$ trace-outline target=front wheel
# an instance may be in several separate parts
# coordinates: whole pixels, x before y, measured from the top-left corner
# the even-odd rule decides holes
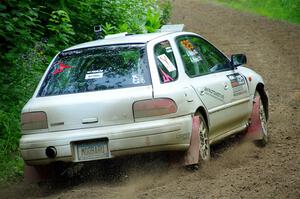
[[[259,117],[262,129],[262,138],[260,140],[256,140],[256,145],[262,147],[266,146],[266,145],[268,142],[268,136],[267,119],[265,110],[264,105],[261,99],[261,95],[257,92],[256,92],[254,97],[260,96],[258,97],[260,98],[259,105]]]
[[[200,124],[199,128],[199,132],[200,142],[199,151],[201,159],[205,161],[209,161],[210,159],[210,149],[209,138],[208,136],[209,130],[205,121],[202,115],[199,115]]]

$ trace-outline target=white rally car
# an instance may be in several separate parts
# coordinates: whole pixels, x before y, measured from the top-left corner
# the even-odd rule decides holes
[[[232,55],[230,59],[209,42],[198,34],[176,30],[176,26],[166,26],[158,33],[132,35],[124,34],[111,35],[99,40],[77,45],[60,52],[52,61],[41,80],[33,96],[22,110],[22,136],[20,142],[20,148],[22,156],[27,165],[44,165],[54,162],[80,162],[111,158],[122,155],[155,151],[180,150],[187,151],[185,159],[186,164],[198,163],[198,157],[207,161],[210,157],[210,145],[238,132],[248,129],[248,133],[256,136],[263,145],[267,142],[268,99],[262,77],[252,70],[243,66],[246,62],[246,56],[242,54]]]

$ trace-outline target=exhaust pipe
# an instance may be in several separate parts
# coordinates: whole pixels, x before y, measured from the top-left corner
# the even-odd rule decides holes
[[[52,159],[56,157],[57,155],[57,151],[55,147],[54,146],[50,146],[46,148],[45,153],[47,157]]]

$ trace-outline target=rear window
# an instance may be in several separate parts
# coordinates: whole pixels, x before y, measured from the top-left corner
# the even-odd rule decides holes
[[[149,71],[147,58],[144,44],[139,44],[137,45],[126,45],[106,46],[62,52],[53,63],[39,91],[38,96],[45,96],[66,94],[104,90],[131,87],[142,86],[151,84],[151,80]]]

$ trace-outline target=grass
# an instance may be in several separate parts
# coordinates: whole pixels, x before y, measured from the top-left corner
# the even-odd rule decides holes
[[[20,158],[20,154],[8,154],[0,153],[0,160],[1,158],[0,165],[0,186],[4,186],[17,181],[21,179],[23,175],[23,171],[24,163],[21,157]]]
[[[213,0],[227,6],[231,7],[235,9],[261,15],[273,19],[287,21],[291,23],[298,24],[300,24],[300,0]]]
[[[5,105],[1,103],[0,110],[0,185],[4,185],[16,181],[22,177],[23,173],[23,166],[24,164],[22,158],[20,157],[19,146],[18,142],[20,137],[20,123],[19,119],[20,111],[20,107],[12,103],[14,100],[7,100]],[[16,92],[14,90],[10,92]]]

